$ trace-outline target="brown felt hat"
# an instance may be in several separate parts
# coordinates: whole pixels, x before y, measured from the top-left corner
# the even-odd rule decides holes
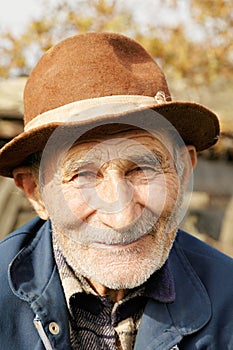
[[[172,101],[163,72],[143,47],[133,40],[122,35],[110,33],[87,33],[74,36],[60,42],[43,55],[29,77],[24,92],[24,113],[25,131],[6,144],[0,151],[0,175],[11,177],[13,169],[22,164],[29,155],[44,149],[47,141],[55,129],[59,126],[70,128],[96,123],[96,121],[107,120],[114,122],[120,122],[123,115],[127,115],[135,110],[152,109],[167,119],[176,129],[183,139],[185,143],[194,145],[198,151],[204,150],[216,143],[219,135],[219,123],[215,114],[200,104],[189,102],[178,102]],[[66,120],[72,120],[72,115],[76,115],[91,107],[116,103],[130,106],[125,112],[105,115],[90,115],[86,118],[81,113],[82,117],[70,123]],[[140,113],[136,112],[135,118],[140,118]]]

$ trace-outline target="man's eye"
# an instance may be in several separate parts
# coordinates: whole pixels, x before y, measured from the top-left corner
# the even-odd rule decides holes
[[[132,177],[138,179],[151,179],[155,177],[158,173],[161,173],[161,168],[157,167],[147,166],[140,166],[131,170],[126,174],[128,177]]]
[[[85,178],[90,177],[95,177],[95,174],[93,172],[87,171],[81,171],[83,172],[78,172],[80,173],[76,174],[76,177],[82,178],[82,177],[84,178],[87,177]]]
[[[153,168],[149,166],[141,166],[135,169],[138,171],[154,171],[154,168]]]
[[[138,172],[142,172],[146,175],[150,175],[149,174],[153,175],[158,172],[158,169],[153,167],[147,166],[141,166],[143,167],[138,167],[138,171],[137,169]]]
[[[91,171],[81,171],[74,175],[72,179],[75,182],[80,184],[80,185],[88,183],[92,183],[92,182],[96,181],[96,173]]]

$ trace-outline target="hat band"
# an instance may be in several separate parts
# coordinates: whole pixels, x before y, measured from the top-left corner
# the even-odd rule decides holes
[[[24,130],[26,131],[30,131],[35,128],[39,127],[44,126],[51,123],[57,123],[77,121],[86,121],[91,119],[97,117],[110,114],[114,115],[145,107],[149,107],[157,104],[166,103],[165,93],[162,91],[158,91],[155,97],[139,95],[121,95],[107,96],[77,101],[61,106],[38,115],[26,124]],[[90,113],[81,113],[88,109],[93,108],[98,106],[102,106],[103,108],[98,108],[97,115],[94,110]]]

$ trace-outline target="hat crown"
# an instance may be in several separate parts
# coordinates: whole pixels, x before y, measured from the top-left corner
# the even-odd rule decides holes
[[[37,116],[45,112],[76,101],[114,95],[136,95],[155,96],[158,91],[163,91],[168,102],[171,98],[164,74],[151,56],[147,53],[143,47],[133,40],[122,35],[110,33],[85,33],[87,34],[77,35],[64,40],[53,47],[43,55],[33,70],[27,82],[24,93],[24,120],[26,124]]]

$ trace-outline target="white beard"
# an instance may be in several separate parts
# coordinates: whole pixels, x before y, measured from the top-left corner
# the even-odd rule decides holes
[[[102,244],[98,245],[84,245],[71,238],[70,233],[64,232],[64,229],[53,225],[53,232],[60,247],[67,261],[74,270],[88,279],[98,282],[102,285],[114,290],[125,289],[131,289],[144,283],[156,270],[160,269],[167,259],[169,253],[173,243],[176,233],[176,227],[174,230],[174,220],[172,230],[168,232],[168,226],[171,228],[166,219],[161,217],[154,225],[153,229],[148,230],[148,234],[143,234],[140,239],[140,234],[136,233],[139,239],[128,244],[106,245]],[[139,224],[140,228],[145,227],[144,222],[143,226]],[[172,220],[170,216],[169,222]],[[144,220],[141,217],[140,221]],[[97,227],[94,231],[98,230]]]

